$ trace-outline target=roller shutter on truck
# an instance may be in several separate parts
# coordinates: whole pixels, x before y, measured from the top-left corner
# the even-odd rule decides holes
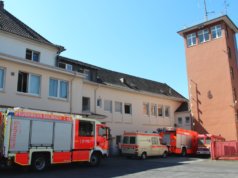
[[[31,118],[16,117],[12,117],[11,121],[10,142],[10,147],[9,151],[12,152],[25,152],[29,151],[29,148],[36,147],[49,147],[53,148],[54,151],[70,151],[72,147],[71,139],[72,137],[72,122],[58,121],[46,120],[42,120]]]

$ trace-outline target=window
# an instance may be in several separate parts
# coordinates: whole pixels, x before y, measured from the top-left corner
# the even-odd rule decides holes
[[[26,49],[26,54],[25,58],[29,60],[36,61],[34,62],[39,62],[40,56],[40,52],[35,51],[28,49]]]
[[[4,81],[5,75],[4,77],[5,73],[3,68],[0,68],[0,90],[3,90],[4,88]]]
[[[18,80],[17,91],[20,92],[33,94],[35,95],[39,95],[40,93],[40,76],[32,74],[31,74],[24,72],[19,72],[18,76]]]
[[[149,103],[143,103],[143,113],[148,116],[149,116]]]
[[[151,115],[153,116],[157,116],[157,105],[155,104],[151,104]]]
[[[107,135],[107,129],[103,127],[100,127],[98,132],[99,136],[106,137]]]
[[[132,114],[132,105],[130,104],[125,104],[124,106],[124,110],[125,114]]]
[[[152,145],[158,145],[159,143],[158,138],[154,137],[151,138]]]
[[[125,136],[123,139],[123,143],[126,144],[130,143],[129,142],[129,137]]]
[[[158,116],[162,117],[163,115],[163,106],[162,105],[158,105]]]
[[[91,74],[90,70],[86,69],[85,68],[83,73],[87,76],[86,77],[87,80],[91,80]]]
[[[97,100],[97,107],[102,107],[102,99],[100,98],[98,99]]]
[[[94,136],[94,126],[93,122],[89,121],[79,121],[79,136],[83,136],[88,137]]]
[[[90,98],[88,97],[83,97],[82,100],[82,111],[90,111]]]
[[[199,31],[198,34],[199,43],[203,43],[209,40],[209,30],[207,29],[206,29]]]
[[[231,78],[234,79],[234,74],[233,67],[230,67],[230,70]]]
[[[130,137],[130,144],[136,144],[136,137]]]
[[[186,124],[190,124],[190,117],[186,117],[185,120]]]
[[[171,107],[167,106],[165,108],[165,117],[170,117],[170,108]]]
[[[192,33],[192,34],[187,35],[187,43],[188,47],[195,45],[196,45],[196,33]]]
[[[178,124],[182,124],[182,118],[180,116],[178,119]]]
[[[49,81],[49,95],[50,97],[54,97],[58,98],[67,99],[68,97],[68,82],[66,81],[54,79],[51,78]]]
[[[61,68],[66,69],[68,71],[72,71],[73,70],[73,66],[71,64],[67,64],[60,62],[59,62],[58,66]]]
[[[110,100],[104,100],[104,110],[112,113],[112,101]]]
[[[115,112],[123,113],[122,112],[122,102],[117,102],[116,100],[115,105]]]
[[[217,26],[213,26],[211,29],[212,40],[213,39],[218,38],[222,36],[221,25],[215,25]]]
[[[238,122],[238,110],[236,110],[236,118]]]

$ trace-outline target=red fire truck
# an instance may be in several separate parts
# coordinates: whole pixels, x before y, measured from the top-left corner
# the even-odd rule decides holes
[[[93,166],[98,166],[102,158],[108,155],[109,128],[105,125],[96,120],[87,118],[77,115],[72,115],[49,112],[15,108],[16,109],[4,109],[0,110],[0,161],[8,165],[12,163],[23,166],[31,166],[34,170],[41,171],[51,164],[79,162],[88,162]]]
[[[181,156],[185,156],[188,154],[196,154],[197,149],[198,145],[198,133],[194,131],[182,129],[180,128],[174,129],[176,128],[167,128],[167,129],[159,133],[162,138],[162,142],[167,145],[170,153],[179,154],[183,155]]]

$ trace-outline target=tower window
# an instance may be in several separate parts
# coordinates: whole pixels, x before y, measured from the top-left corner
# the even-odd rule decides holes
[[[192,33],[192,34],[187,35],[187,43],[188,47],[196,45],[196,33]]]
[[[215,25],[217,26],[213,26],[211,29],[212,40],[213,39],[218,38],[222,36],[221,25]]]
[[[209,40],[209,30],[207,29],[206,29],[199,31],[198,34],[199,43],[203,43]]]

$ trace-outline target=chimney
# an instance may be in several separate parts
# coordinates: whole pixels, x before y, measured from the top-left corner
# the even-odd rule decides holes
[[[4,9],[4,1],[2,1],[0,0],[0,8],[1,10]]]

